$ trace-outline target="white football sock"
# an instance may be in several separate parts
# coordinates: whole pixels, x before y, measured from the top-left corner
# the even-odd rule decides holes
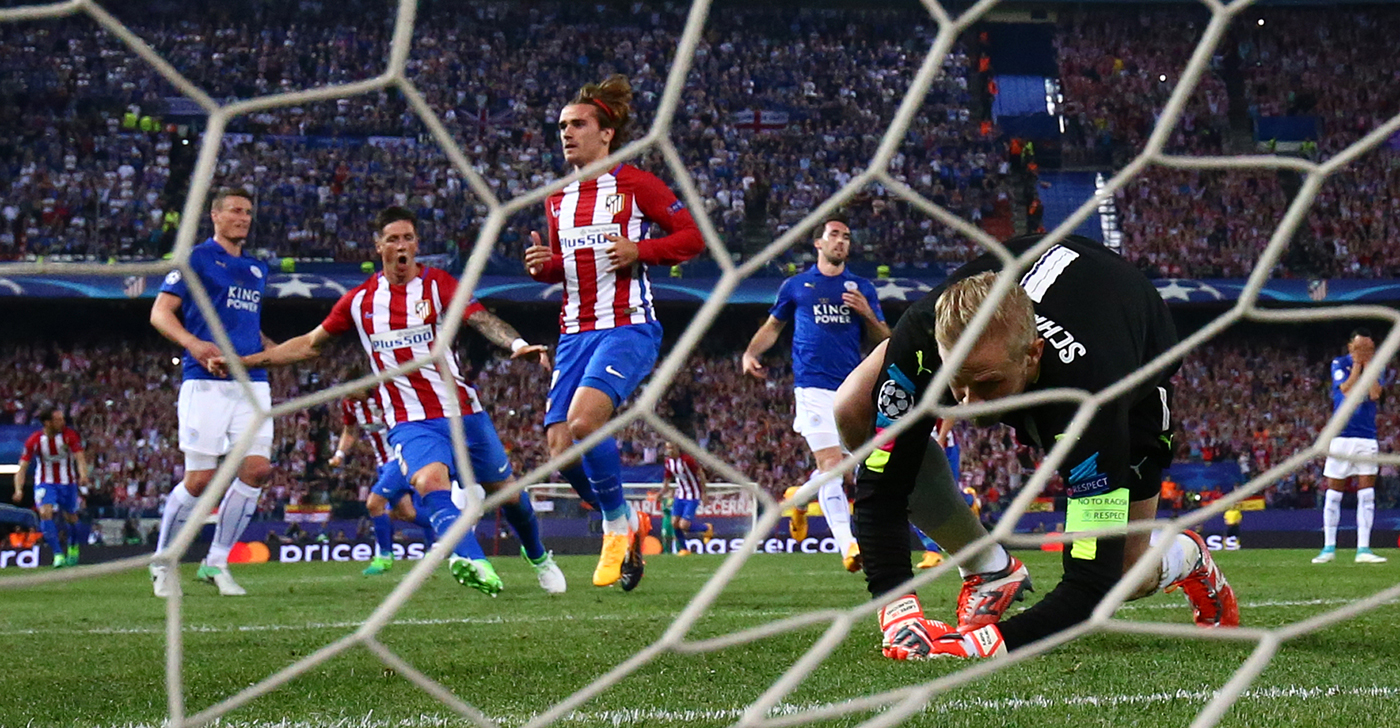
[[[227,567],[229,553],[246,528],[256,510],[261,490],[235,479],[226,492],[221,502],[214,537],[205,561],[207,565],[222,568]]]
[[[844,491],[841,477],[832,477],[820,486],[818,495],[821,509],[838,548],[838,554],[844,557],[855,542],[852,532],[850,503]],[[816,472],[807,482],[811,482],[823,474]]]
[[[984,551],[959,568],[960,575],[964,578],[976,574],[985,574],[997,572],[1007,568],[1010,563],[1010,554],[999,544],[995,544],[990,548]]]
[[[627,529],[631,528],[631,518],[636,518],[636,515],[630,518],[625,517],[613,518],[603,518],[603,533],[626,533]]]
[[[1323,513],[1324,535],[1324,548],[1335,548],[1336,544],[1338,527],[1340,521],[1341,505],[1343,493],[1337,490],[1327,489]]]
[[[1184,534],[1177,534],[1174,538],[1172,543],[1165,551],[1162,556],[1159,580],[1159,591],[1182,579],[1196,568],[1202,557],[1200,550],[1196,542]],[[1158,541],[1159,532],[1154,532],[1151,539],[1154,544]]]
[[[1370,539],[1374,518],[1375,503],[1374,488],[1365,488],[1357,490],[1357,512],[1356,516],[1357,528],[1357,550],[1369,549]]]
[[[173,488],[168,497],[162,516],[158,538],[157,551],[163,551],[169,542],[185,524],[197,500],[194,496],[189,493],[183,481]]]

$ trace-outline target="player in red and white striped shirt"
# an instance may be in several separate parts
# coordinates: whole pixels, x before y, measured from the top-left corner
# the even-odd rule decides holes
[[[394,558],[392,545],[393,529],[391,517],[420,526],[426,534],[426,548],[430,549],[435,541],[433,527],[416,493],[403,474],[388,442],[384,414],[376,399],[364,390],[348,396],[341,401],[342,429],[334,455],[328,461],[329,467],[338,468],[344,464],[352,447],[362,433],[375,455],[377,470],[376,480],[364,502],[371,518],[377,547],[376,555],[362,572],[366,577],[383,573],[391,569]]]
[[[705,244],[688,210],[657,177],[627,164],[619,164],[594,177],[573,182],[547,199],[548,244],[535,231],[524,258],[528,272],[538,281],[563,284],[560,339],[545,420],[551,456],[556,456],[602,427],[653,368],[659,353],[662,331],[654,313],[647,265],[676,265],[699,255]],[[583,455],[583,462],[560,470],[583,499],[603,511],[605,543],[592,581],[600,587],[621,581],[624,590],[634,589],[642,574],[640,546],[650,525],[631,511],[622,495],[620,458],[615,440],[608,438]],[[600,84],[587,84],[560,113],[558,125],[565,159],[576,171],[602,160],[625,144],[631,113],[631,86],[625,77],[616,74]],[[654,225],[666,235],[648,237]]]
[[[321,324],[308,333],[242,359],[246,367],[286,365],[312,358],[334,337],[355,330],[376,374],[428,358],[458,282],[446,272],[418,264],[417,217],[405,208],[388,207],[375,217],[376,245],[384,269],[344,295]],[[379,386],[375,398],[381,407],[390,445],[401,472],[422,498],[421,502],[439,539],[457,521],[461,511],[451,500],[451,486],[459,477],[451,444],[449,418],[458,418],[465,432],[474,480],[492,493],[513,483],[510,463],[492,423],[483,410],[475,392],[463,379],[455,352],[449,351],[446,361],[392,377]],[[548,591],[564,591],[563,576],[539,539],[539,527],[528,497],[522,492],[517,500],[501,508],[519,536],[527,556]],[[458,540],[449,568],[458,582],[492,595],[501,591],[501,580],[472,536]],[[542,366],[549,367],[546,346],[527,344],[512,327],[472,301],[465,310],[465,321],[497,345],[512,350],[512,358],[538,357]],[[465,472],[461,474],[462,485],[470,488]]]
[[[60,408],[50,406],[39,410],[39,420],[44,428],[31,434],[25,443],[18,470],[14,477],[14,502],[20,503],[30,463],[36,463],[34,502],[39,512],[41,531],[53,554],[53,567],[76,566],[79,558],[79,544],[86,539],[86,530],[78,514],[79,497],[78,486],[89,486],[89,469],[83,445],[77,433],[66,425],[65,415]],[[68,524],[68,542],[66,552],[61,546],[58,529],[53,517],[56,505]]]
[[[676,537],[673,547],[687,540],[686,533],[691,527],[699,508],[704,502],[707,483],[703,470],[691,455],[682,451],[673,443],[667,442],[665,446],[664,476],[660,499],[664,501],[668,489],[674,484],[675,496],[672,507],[672,524]],[[695,530],[700,532],[699,537],[707,544],[714,534],[713,524],[695,524]],[[683,547],[680,552],[690,553]]]

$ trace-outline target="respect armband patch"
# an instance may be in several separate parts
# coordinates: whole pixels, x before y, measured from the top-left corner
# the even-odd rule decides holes
[[[1066,533],[1125,527],[1128,521],[1129,493],[1128,488],[1119,488],[1100,495],[1072,498],[1068,500],[1066,519]],[[1097,554],[1097,538],[1074,539],[1071,548],[1071,558],[1093,560]]]

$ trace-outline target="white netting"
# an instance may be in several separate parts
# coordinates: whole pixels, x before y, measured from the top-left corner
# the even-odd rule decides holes
[[[695,217],[724,276],[633,405],[588,439],[522,477],[513,488],[472,504],[456,525],[357,630],[198,714],[186,715],[183,702],[181,597],[168,598],[166,679],[171,728],[208,723],[352,647],[361,646],[466,719],[487,727],[493,720],[387,649],[376,636],[482,513],[550,475],[558,465],[638,419],[644,421],[730,482],[753,482],[663,421],[654,411],[664,391],[739,282],[803,238],[812,225],[872,183],[994,252],[1015,275],[1003,276],[970,327],[980,333],[996,303],[1039,255],[1096,210],[1097,200],[1087,201],[1038,245],[1018,258],[979,228],[925,198],[886,171],[955,39],[998,3],[982,0],[957,17],[932,0],[923,0],[939,31],[869,166],[760,253],[735,267],[704,214]],[[445,363],[459,320],[508,216],[536,205],[566,184],[652,150],[659,150],[689,208],[706,209],[668,133],[709,11],[708,0],[693,3],[650,131],[608,159],[504,203],[495,195],[406,74],[417,6],[415,0],[399,4],[387,70],[374,79],[220,105],[188,80],[113,16],[91,1],[0,9],[0,23],[87,13],[210,115],[172,256],[222,350],[233,350],[189,261],[226,125],[232,117],[267,109],[347,97],[389,87],[398,88],[490,213],[474,246],[432,359],[298,398],[259,413],[258,422],[339,397],[405,371]],[[550,725],[664,653],[709,652],[816,625],[827,624],[827,632],[733,723],[738,726],[795,726],[876,709],[866,726],[894,726],[923,708],[936,695],[1092,632],[1144,633],[1195,639],[1256,642],[1255,651],[1198,714],[1194,726],[1212,726],[1261,672],[1284,641],[1368,611],[1400,595],[1400,584],[1326,613],[1276,629],[1200,630],[1192,626],[1137,622],[1111,618],[1135,586],[1154,569],[1170,539],[1161,539],[1083,624],[994,661],[981,662],[939,679],[815,709],[773,711],[853,630],[870,631],[879,602],[801,615],[713,639],[687,642],[686,635],[752,554],[744,549],[733,551],[661,638],[526,724],[530,727]],[[1011,532],[1100,405],[1155,374],[1237,321],[1294,322],[1348,318],[1400,320],[1400,312],[1376,305],[1281,311],[1258,307],[1260,290],[1325,180],[1400,129],[1398,115],[1324,163],[1277,157],[1171,157],[1162,149],[1229,23],[1251,3],[1203,0],[1212,17],[1144,150],[1102,188],[1110,195],[1151,164],[1184,169],[1293,169],[1306,178],[1267,246],[1234,307],[1130,377],[1097,394],[1073,390],[1045,391],[955,410],[938,406],[926,395],[919,411],[962,418],[1055,401],[1078,403],[1079,409],[1064,439],[1054,447],[991,534],[905,585],[912,589],[940,578],[994,541],[1019,547],[1072,539],[1068,536],[1021,537]],[[1314,443],[1207,508],[1177,519],[1132,523],[1134,533],[1158,528],[1171,535],[1203,522],[1323,453],[1383,368],[1369,368]],[[235,445],[169,550],[153,558],[173,566],[227,487],[257,428],[255,422]],[[172,263],[64,264],[43,261],[9,266],[9,273],[164,274]],[[0,587],[13,588],[142,568],[154,557],[140,557],[65,571],[0,580]],[[770,532],[786,506],[811,499],[818,486],[814,482],[780,505],[762,489],[753,488],[764,514],[749,533],[752,539]],[[909,416],[846,459],[843,472],[914,422]],[[1400,326],[1393,326],[1375,354],[1384,363],[1400,348]],[[452,440],[457,462],[469,472],[461,424],[453,419]],[[962,362],[976,336],[968,336],[951,352],[950,363]],[[955,366],[941,368],[928,392],[946,387]],[[232,356],[234,373],[251,400],[246,373]],[[1400,456],[1382,455],[1364,461],[1400,465]],[[1078,538],[1110,532],[1076,532]]]

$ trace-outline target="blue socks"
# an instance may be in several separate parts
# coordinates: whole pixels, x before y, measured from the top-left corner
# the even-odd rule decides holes
[[[390,515],[387,513],[372,518],[373,529],[378,551],[378,555],[392,555],[392,541],[393,529]]]
[[[421,501],[415,509],[415,518],[414,523],[423,529],[424,537],[424,545],[425,551],[430,550],[435,545],[436,539],[433,526],[429,518],[425,508],[421,507]],[[475,538],[474,528],[472,538]]]
[[[519,538],[527,556],[532,561],[537,561],[545,555],[546,551],[541,539],[539,525],[534,513],[532,505],[526,493],[522,491],[519,495],[517,502],[505,504],[501,508],[506,519]]]
[[[600,504],[604,519],[609,521],[628,517],[629,509],[624,498],[621,480],[621,461],[616,439],[609,437],[583,455],[583,468]]]
[[[422,502],[434,531],[439,538],[453,526],[460,515],[460,511],[452,502],[450,490],[430,492],[422,496]],[[474,531],[470,531],[459,541],[453,553],[460,557],[471,559],[485,559],[485,555],[476,539]]]
[[[571,485],[581,499],[596,511],[601,513],[602,508],[582,464],[577,464],[570,468],[559,471]]]
[[[918,528],[919,527],[910,525],[923,545],[925,550],[930,552],[941,553],[941,549],[937,543]]]
[[[60,543],[57,525],[53,519],[44,519],[40,521],[40,529],[45,541],[55,555],[63,555],[65,554]]]
[[[69,547],[87,545],[90,532],[90,525],[80,518],[78,521],[66,524],[68,531],[67,540]]]

